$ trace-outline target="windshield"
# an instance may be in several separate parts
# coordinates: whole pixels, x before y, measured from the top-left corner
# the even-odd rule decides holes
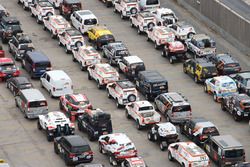
[[[29,106],[28,104],[29,108],[34,108],[47,106],[47,102],[45,101],[32,101],[34,102],[29,102]]]
[[[235,158],[242,157],[244,154],[244,150],[242,149],[236,149],[232,150],[229,150],[225,151],[225,157],[228,158]]]
[[[146,5],[158,5],[159,4],[159,0],[146,0]]]
[[[40,63],[35,63],[35,66],[41,68],[45,68],[50,67],[50,62],[38,62]]]
[[[90,147],[87,145],[84,146],[72,147],[71,152],[74,153],[79,153],[80,154],[86,152],[91,151]]]
[[[0,64],[0,70],[10,70],[16,67],[15,66],[13,63],[6,63],[4,64]]]
[[[166,82],[162,82],[160,83],[156,83],[152,84],[152,88],[154,91],[163,90],[167,89],[167,83]]]
[[[171,13],[166,13],[168,14],[162,14],[161,17],[164,18],[173,17],[175,16]]]
[[[87,100],[85,101],[74,101],[73,104],[75,105],[79,105],[83,106],[84,105],[88,105],[89,103],[89,101]]]
[[[173,112],[184,112],[191,111],[191,106],[189,105],[185,105],[183,106],[177,106],[173,107],[172,111],[173,109]]]
[[[203,130],[202,134],[209,135],[219,135],[219,133],[216,127],[205,127],[207,128],[203,128]]]
[[[137,2],[137,0],[125,0],[126,4],[127,3]]]
[[[27,89],[32,87],[32,84],[30,83],[26,83],[22,84],[18,87],[21,89]]]
[[[217,70],[215,66],[210,66],[212,67],[203,67],[202,72],[206,74],[209,73],[217,73]]]
[[[33,46],[32,46],[28,44],[22,44],[20,45],[19,46],[20,51],[21,50],[32,51],[34,49]]]
[[[139,110],[140,111],[153,110],[153,106],[143,106],[145,107],[140,107]]]
[[[119,50],[117,51],[116,52],[116,56],[123,57],[130,55],[129,54],[128,50]]]
[[[13,31],[21,31],[21,29],[20,25],[16,24],[10,24],[12,25],[7,25],[7,29],[9,29]]]
[[[225,88],[231,87],[235,87],[236,86],[234,82],[225,82],[227,83],[222,83],[222,85],[221,86]]]
[[[225,64],[225,67],[228,68],[235,67],[239,67],[239,64],[237,63],[229,63]]]
[[[145,118],[150,117],[152,117],[154,114],[154,112],[144,112],[146,113],[141,113],[141,116]]]
[[[39,5],[42,7],[53,7],[51,3],[47,1],[42,1],[44,2],[39,2]]]
[[[97,23],[97,19],[88,19],[84,20],[84,25],[96,25]]]

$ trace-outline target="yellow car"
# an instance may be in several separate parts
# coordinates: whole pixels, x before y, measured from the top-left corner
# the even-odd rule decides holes
[[[115,40],[114,36],[113,35],[110,30],[109,31],[106,27],[102,26],[95,26],[93,27],[87,31],[89,42],[92,42],[97,50],[102,48],[103,45],[105,45],[110,42],[114,42]]]

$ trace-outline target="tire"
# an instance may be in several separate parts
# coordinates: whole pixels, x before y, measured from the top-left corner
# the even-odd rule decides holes
[[[157,51],[158,50],[160,46],[156,44],[158,43],[155,41],[154,43],[154,47]]]
[[[204,92],[207,93],[208,93],[207,85],[205,83],[204,85]]]
[[[237,115],[237,112],[235,110],[233,113],[233,117],[236,122],[238,122],[242,119]]]
[[[115,7],[114,6],[113,12],[116,13],[117,13],[117,11]]]
[[[46,31],[47,29],[44,23],[43,28],[43,30]]]
[[[74,54],[72,54],[72,61],[75,62],[76,62],[76,57],[75,59]]]
[[[53,141],[53,137],[51,135],[50,137],[47,131],[47,141],[49,142]]]
[[[131,117],[129,114],[127,109],[126,108],[125,114],[127,119],[130,119]]]
[[[187,38],[190,38],[195,34],[191,32],[187,34]]]
[[[140,129],[141,131],[142,127],[139,122],[139,120],[136,121],[136,126],[139,131]]]
[[[213,97],[214,101],[217,102],[218,102],[218,98],[216,92],[214,92]]]
[[[54,97],[51,90],[49,92],[50,97],[53,98]]]
[[[136,14],[138,12],[137,8],[134,8],[134,7],[130,9],[130,13],[132,14]]]
[[[41,24],[41,22],[38,18],[38,17],[37,15],[36,20],[37,24]]]
[[[65,53],[68,54],[69,54],[69,51],[66,45],[64,46],[65,48]]]
[[[125,19],[125,15],[124,17],[122,12],[121,11],[120,17],[123,21]]]
[[[152,29],[155,25],[152,21],[151,23],[148,23],[147,27],[148,29]]]
[[[153,141],[152,135],[150,131],[147,133],[147,137],[149,141]]]
[[[222,111],[226,111],[226,109],[224,105],[224,104],[223,100],[221,103],[221,107]]]
[[[88,137],[89,141],[94,141],[95,140],[94,136],[91,135],[89,131],[88,133]]]
[[[165,151],[166,149],[165,145],[164,147],[163,144],[164,143],[160,142],[159,146],[161,150],[161,151]]]
[[[88,73],[88,80],[92,80],[92,78],[89,72]]]
[[[174,159],[172,156],[171,152],[169,150],[168,152],[168,157],[169,161],[173,161]]]
[[[121,108],[122,106],[123,105],[119,104],[119,102],[117,98],[116,99],[116,104],[117,108]]]
[[[98,145],[98,149],[101,154],[104,154],[103,149],[100,143]]]
[[[59,154],[59,151],[55,143],[54,144],[54,150],[55,154]]]
[[[133,28],[134,28],[134,23],[133,25],[132,20],[130,20],[130,27]]]
[[[100,84],[99,80],[95,81],[97,82],[97,87],[98,89],[102,89],[102,85]]]
[[[18,105],[16,99],[15,100],[15,106],[18,107]]]
[[[118,165],[116,160],[111,156],[110,155],[109,160],[110,164],[113,166],[117,166]]]
[[[139,25],[137,28],[137,34],[140,35],[142,33],[139,28]]]
[[[169,59],[170,64],[174,64],[174,59],[173,61],[172,55]]]
[[[110,98],[111,100],[112,96],[110,94],[109,90],[107,88],[107,94],[108,98]]]
[[[127,99],[128,99],[129,102],[135,102],[136,100],[136,96],[134,94],[130,94],[132,95],[129,95]]]
[[[62,46],[62,44],[59,39],[58,44],[60,46]]]
[[[153,135],[153,140],[156,141],[158,141],[158,135],[156,134]]]
[[[186,75],[187,74],[187,70],[183,65],[183,71]]]
[[[40,82],[40,87],[43,88],[44,88],[44,87],[41,81]]]
[[[195,83],[199,83],[198,76],[196,74],[194,77],[194,81]]]
[[[37,128],[38,130],[42,130],[41,124],[40,123],[38,118],[37,124]]]
[[[30,16],[33,17],[34,17],[34,15],[31,11]]]
[[[82,71],[86,71],[87,70],[87,66],[84,67],[81,62],[80,65],[80,70]]]
[[[102,51],[103,58],[106,58],[107,57],[104,51]]]

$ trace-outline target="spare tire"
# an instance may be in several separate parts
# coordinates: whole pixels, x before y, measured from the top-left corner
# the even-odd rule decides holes
[[[155,25],[153,22],[149,22],[151,23],[148,23],[147,27],[148,29],[152,29]]]
[[[130,9],[130,13],[132,14],[136,14],[138,12],[137,8],[134,7]]]
[[[136,100],[136,96],[133,94],[132,94],[128,96],[128,101],[131,102],[135,102]]]
[[[83,43],[80,41],[78,41],[75,43],[75,47],[79,48],[79,47],[83,46]]]

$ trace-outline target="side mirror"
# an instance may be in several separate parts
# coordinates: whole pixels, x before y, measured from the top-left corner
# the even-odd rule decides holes
[[[178,149],[178,145],[177,144],[173,146],[170,147],[176,150]]]
[[[49,20],[49,17],[44,17],[44,20]]]

